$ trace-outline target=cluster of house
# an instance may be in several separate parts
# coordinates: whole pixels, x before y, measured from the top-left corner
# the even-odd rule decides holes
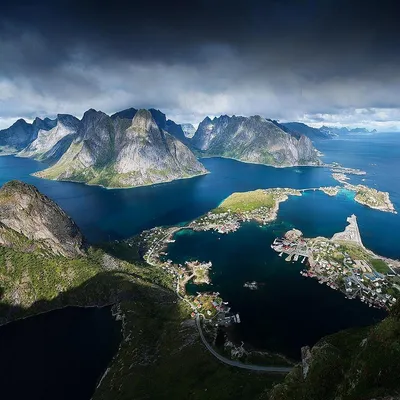
[[[309,271],[302,271],[303,275],[316,277],[320,283],[325,283],[334,289],[341,290],[351,299],[358,297],[364,302],[371,306],[382,308],[388,308],[396,302],[396,298],[387,292],[387,289],[393,286],[387,281],[387,276],[378,272],[366,261],[362,259],[352,259],[347,252],[342,253],[343,261],[339,263],[328,257],[332,256],[334,251],[338,252],[339,245],[337,243],[325,242],[320,242],[313,250],[318,254]],[[321,256],[321,251],[325,252],[323,258]]]
[[[194,230],[202,230],[204,231],[209,230],[213,230],[219,233],[227,233],[234,232],[240,228],[240,222],[237,217],[233,214],[229,212],[219,213],[214,213],[210,212],[202,217],[190,223],[190,227]]]
[[[231,308],[228,306],[228,302],[224,302],[219,296],[219,292],[214,292],[210,293],[206,292],[198,292],[192,303],[195,307],[201,313],[205,313],[205,320],[212,321],[217,326],[228,326],[233,323],[240,323],[240,318],[239,314],[234,314],[230,312]],[[196,313],[194,310],[191,314],[192,318],[196,318]]]

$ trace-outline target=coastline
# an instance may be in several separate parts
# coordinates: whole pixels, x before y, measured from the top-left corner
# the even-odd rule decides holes
[[[32,176],[39,179],[54,181],[63,182],[69,182],[94,187],[99,187],[108,190],[117,190],[132,189],[142,187],[146,187],[156,185],[160,185],[182,180],[195,178],[197,177],[204,176],[211,173],[208,169],[206,172],[198,174],[191,176],[174,179],[169,180],[161,182],[145,184],[138,185],[132,186],[112,187],[108,187],[100,184],[93,184],[80,181],[71,180],[65,179],[52,179],[36,175],[39,171],[29,174]]]
[[[200,160],[204,158],[205,159],[215,158],[228,159],[247,164],[261,165],[280,169],[290,168],[307,167],[331,167],[332,165],[323,163],[319,165],[310,164],[306,164],[284,165],[279,165],[260,163],[262,162],[247,161],[231,157],[215,155],[211,155],[207,156],[198,156],[199,161]]]

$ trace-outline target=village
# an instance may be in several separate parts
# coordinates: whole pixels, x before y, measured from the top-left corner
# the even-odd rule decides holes
[[[330,239],[320,237],[313,239],[306,239],[299,230],[294,229],[286,233],[283,238],[275,239],[271,246],[280,256],[286,255],[286,261],[300,261],[308,266],[300,272],[302,276],[316,278],[320,284],[325,284],[333,289],[342,291],[348,299],[358,298],[371,307],[382,308],[388,310],[397,300],[400,294],[400,262],[381,258],[365,248],[362,244],[355,215],[348,218],[349,223],[344,232],[337,233]]]
[[[357,185],[350,184],[348,181],[350,178],[341,170],[336,169],[332,169],[333,173],[332,174],[333,179],[343,184],[344,189],[354,192],[355,194],[354,200],[359,203],[368,207],[382,211],[387,212],[397,213],[391,200],[388,192],[383,192],[373,188],[361,184]],[[332,195],[336,194],[340,191],[338,189],[336,193],[329,188],[319,188],[326,193]],[[347,172],[352,174],[361,175],[361,173]],[[336,187],[339,189],[341,187]],[[344,169],[345,171],[348,169]]]
[[[175,233],[184,228],[180,227],[172,227],[168,228],[158,227],[141,233],[141,239],[146,249],[144,256],[145,261],[151,265],[159,267],[173,278],[173,287],[179,297],[187,303],[193,311],[191,313],[192,318],[199,316],[203,316],[203,321],[214,326],[222,326],[226,327],[234,323],[240,323],[240,315],[232,313],[228,303],[223,301],[218,292],[197,292],[196,296],[190,295],[186,292],[186,284],[190,281],[198,285],[206,284],[210,285],[209,271],[212,266],[212,262],[201,262],[197,260],[193,260],[187,261],[182,264],[176,264],[167,258],[168,254],[166,251],[168,244],[175,241],[173,237]]]
[[[255,221],[264,225],[276,219],[280,203],[286,201],[289,195],[299,196],[303,195],[300,190],[287,188],[272,188],[270,189],[260,189],[250,192],[234,193],[224,200],[220,205],[203,216],[193,221],[189,225],[190,228],[197,231],[202,231],[213,230],[219,233],[227,233],[234,232],[239,229],[242,222],[251,221]]]

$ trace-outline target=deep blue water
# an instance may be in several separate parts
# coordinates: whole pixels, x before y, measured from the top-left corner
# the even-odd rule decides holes
[[[30,173],[43,169],[44,164],[31,160],[8,156],[0,158],[0,184],[12,179],[19,179],[37,186],[39,190],[54,200],[75,220],[89,240],[96,242],[104,240],[126,238],[148,228],[160,225],[174,224],[193,219],[215,207],[225,198],[235,191],[243,191],[280,186],[285,186],[297,188],[326,185],[335,183],[327,169],[302,167],[304,168],[278,169],[260,165],[246,164],[232,160],[215,158],[202,160],[210,173],[204,176],[159,185],[119,190],[112,190],[75,183],[44,180],[31,176]]]
[[[188,285],[188,291],[195,295],[197,291],[218,291],[224,300],[228,301],[234,312],[239,312],[242,323],[233,327],[238,341],[242,340],[256,348],[282,353],[296,359],[300,357],[300,348],[305,345],[312,345],[325,335],[351,327],[368,325],[384,317],[384,312],[369,308],[363,302],[348,300],[340,293],[320,284],[316,280],[302,277],[299,273],[303,267],[301,263],[288,263],[269,247],[274,239],[290,229],[291,225],[282,221],[278,221],[270,226],[261,227],[254,223],[246,223],[236,232],[226,235],[219,234],[215,232],[196,232],[184,230],[175,235],[176,242],[169,245],[167,257],[178,263],[182,263],[190,259],[198,259],[205,262],[212,261],[213,265],[211,275],[212,286],[197,286],[193,284]],[[257,281],[260,287],[253,291],[243,287],[244,282]]]
[[[79,308],[69,307],[11,323],[1,327],[0,332],[0,383],[2,399],[73,400],[86,400],[91,398],[98,382],[110,362],[118,347],[121,336],[121,323],[116,321],[111,314],[110,307],[100,308]]]
[[[237,333],[256,346],[285,351],[289,354],[297,354],[299,345],[312,343],[323,335],[347,327],[371,323],[381,315],[360,303],[347,301],[339,294],[313,280],[303,279],[298,273],[299,266],[282,262],[269,248],[271,240],[290,227],[301,229],[306,236],[330,236],[346,227],[346,217],[353,213],[357,215],[364,244],[376,252],[391,257],[400,258],[400,216],[369,209],[354,202],[351,195],[345,193],[333,198],[319,192],[310,192],[300,197],[293,197],[281,205],[277,222],[271,226],[262,229],[251,223],[234,234],[217,239],[214,234],[206,234],[200,238],[182,235],[173,246],[176,258],[193,257],[213,260],[213,283],[242,315],[243,323]],[[44,165],[33,160],[10,157],[0,157],[0,185],[11,179],[19,179],[36,185],[40,190],[58,203],[77,223],[87,238],[93,242],[126,238],[153,226],[183,223],[196,217],[215,207],[232,192],[274,187],[303,188],[336,185],[328,169],[307,167],[280,169],[217,158],[202,160],[210,173],[205,176],[159,185],[123,190],[111,190],[74,183],[49,181],[29,176],[33,172],[43,169]],[[369,136],[354,136],[317,143],[317,147],[324,153],[326,162],[337,161],[346,166],[366,170],[368,174],[362,177],[352,176],[351,183],[361,182],[381,190],[389,191],[396,208],[400,211],[400,134],[377,134]],[[259,291],[251,292],[242,288],[243,283],[254,279],[264,284]]]

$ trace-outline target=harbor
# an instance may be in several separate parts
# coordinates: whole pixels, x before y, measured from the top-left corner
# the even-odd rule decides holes
[[[282,256],[286,256],[284,261],[305,263],[306,268],[299,273],[304,277],[317,279],[320,284],[325,284],[332,289],[341,291],[348,299],[359,299],[371,307],[382,308],[388,310],[395,304],[400,293],[400,270],[398,261],[380,257],[364,247],[358,227],[356,216],[352,215],[347,220],[348,224],[344,231],[337,233],[330,239],[322,238],[308,239],[304,238],[301,231],[293,229],[285,233],[284,237],[275,239],[270,247]]]

